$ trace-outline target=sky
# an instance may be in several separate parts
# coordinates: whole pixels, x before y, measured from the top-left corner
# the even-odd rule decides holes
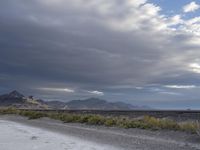
[[[0,0],[0,93],[2,94],[13,90],[17,90],[28,96],[33,95],[38,98],[46,100],[56,100],[67,101],[75,99],[83,99],[91,97],[96,97],[110,101],[121,101],[137,105],[147,105],[154,108],[171,109],[200,109],[200,1],[184,0],[108,0],[33,0],[29,1],[25,0]]]

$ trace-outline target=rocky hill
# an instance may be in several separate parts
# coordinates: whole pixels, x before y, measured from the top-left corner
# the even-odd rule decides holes
[[[0,96],[0,107],[12,107],[28,109],[49,109],[50,107],[41,101],[33,98],[32,96],[28,97],[26,97],[22,94],[17,91],[13,91],[7,94],[1,95]]]

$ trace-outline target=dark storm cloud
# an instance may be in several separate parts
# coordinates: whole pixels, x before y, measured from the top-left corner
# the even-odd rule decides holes
[[[0,78],[1,88],[6,91],[14,88],[49,99],[81,98],[91,96],[98,96],[98,92],[104,92],[104,97],[112,100],[117,99],[132,100],[136,99],[147,100],[160,99],[164,92],[175,99],[181,95],[175,95],[170,91],[165,90],[161,92],[157,91],[152,92],[148,84],[158,84],[157,88],[162,88],[162,85],[169,84],[193,84],[199,79],[198,75],[194,75],[190,69],[189,64],[194,62],[200,54],[196,51],[200,46],[185,42],[194,37],[180,32],[174,32],[169,28],[161,30],[156,29],[165,25],[165,19],[159,13],[159,8],[153,4],[145,3],[145,1],[113,1],[107,2],[103,0],[99,0],[94,2],[90,1],[84,3],[80,0],[59,1],[51,0],[32,1],[18,0],[14,1],[8,0],[3,0],[0,4]],[[73,89],[74,93],[69,93],[46,91],[40,89],[49,87],[53,89],[60,88],[66,88]],[[138,86],[145,87],[140,89],[134,88]],[[117,95],[121,93],[122,97]]]
[[[140,68],[148,63],[143,62],[139,59],[145,55],[149,55],[146,58],[151,59],[150,57],[156,57],[156,54],[145,53],[139,49],[147,49],[147,47],[142,45],[140,41],[136,39],[138,36],[132,36],[134,43],[132,43],[132,39],[129,39],[130,35],[121,35],[97,26],[95,23],[92,23],[95,27],[95,34],[91,33],[91,22],[79,25],[79,31],[74,31],[70,29],[69,31],[63,31],[66,29],[58,29],[58,27],[51,26],[49,27],[26,20],[15,20],[21,22],[13,22],[8,16],[1,26],[1,32],[3,36],[3,40],[1,41],[2,49],[1,56],[2,66],[3,70],[12,71],[21,74],[21,73],[36,76],[61,80],[84,82],[100,83],[119,82],[126,78],[128,79],[135,75],[139,77],[140,75]],[[137,69],[136,73],[131,69]],[[133,65],[132,61],[136,62]],[[129,54],[134,54],[130,56]]]

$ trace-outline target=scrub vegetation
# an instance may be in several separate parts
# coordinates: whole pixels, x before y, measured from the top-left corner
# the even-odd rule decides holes
[[[21,110],[10,108],[6,109],[0,109],[0,113],[1,115],[8,114],[14,114],[24,116],[29,118],[30,119],[36,119],[44,117],[47,117],[52,119],[59,120],[65,123],[83,123],[91,125],[101,125],[111,127],[132,128],[136,128],[154,130],[159,130],[163,129],[168,130],[183,131],[193,133],[200,135],[200,123],[196,121],[184,122],[177,122],[173,120],[156,118],[151,116],[145,116],[139,119],[137,119],[126,117],[120,117],[122,116],[116,117],[107,116],[88,114],[79,114],[52,112],[33,111],[27,110]]]

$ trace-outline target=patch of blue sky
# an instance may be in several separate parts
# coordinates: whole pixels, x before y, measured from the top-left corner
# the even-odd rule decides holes
[[[148,0],[148,2],[152,3],[162,8],[161,13],[167,16],[181,15],[183,19],[188,19],[193,18],[199,16],[200,16],[200,9],[199,9],[194,12],[184,13],[183,11],[183,7],[188,4],[192,2],[197,2],[195,3],[200,4],[200,1],[188,0]]]

